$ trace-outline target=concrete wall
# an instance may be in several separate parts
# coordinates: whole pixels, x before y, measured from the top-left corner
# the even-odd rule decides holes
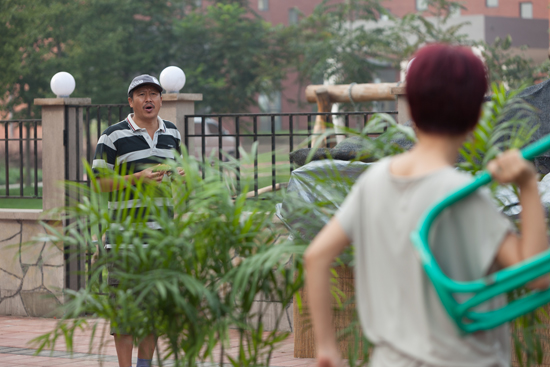
[[[504,17],[485,17],[485,41],[489,43],[493,43],[496,37],[503,38],[510,34],[512,38],[512,46],[515,47],[527,46],[531,48],[538,48],[547,50],[549,45],[549,37],[548,33],[549,25],[548,19],[527,19]]]
[[[59,315],[58,307],[63,301],[62,290],[64,286],[65,274],[63,249],[49,242],[38,242],[31,245],[31,239],[46,233],[45,228],[35,220],[15,219],[0,219],[0,315],[35,316],[52,316]]]
[[[483,15],[501,17],[520,17],[520,3],[529,1],[527,0],[498,0],[498,7],[486,7],[486,0],[462,0],[458,2],[467,9],[461,10],[461,15],[475,15],[479,14]],[[416,13],[416,0],[384,0],[381,4],[397,17],[401,17],[409,13]],[[549,14],[548,9],[548,0],[529,0],[533,5],[533,17],[540,19],[548,19]],[[426,11],[423,15],[430,15]]]

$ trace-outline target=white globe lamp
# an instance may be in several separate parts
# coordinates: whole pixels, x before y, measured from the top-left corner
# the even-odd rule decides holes
[[[59,98],[67,98],[71,95],[75,88],[75,80],[73,76],[69,73],[61,71],[55,74],[52,78],[50,84],[51,89],[54,94]]]
[[[176,66],[169,66],[162,71],[160,75],[160,83],[163,88],[169,93],[178,93],[184,86],[186,82],[186,78],[185,74],[182,69]]]

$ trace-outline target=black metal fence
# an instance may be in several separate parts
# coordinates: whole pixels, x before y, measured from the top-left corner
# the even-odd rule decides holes
[[[257,195],[260,188],[270,186],[274,189],[277,184],[288,182],[292,168],[289,161],[289,153],[299,148],[310,147],[315,119],[318,113],[306,113],[278,114],[227,114],[186,116],[183,134],[183,143],[188,149],[189,153],[206,162],[211,156],[223,160],[232,155],[237,161],[237,186],[244,177],[254,182],[253,195]],[[96,144],[101,134],[107,127],[124,119],[131,111],[130,106],[125,105],[106,105],[66,106],[65,137],[66,180],[89,184],[89,179],[81,164],[83,159],[92,165]],[[86,285],[85,271],[91,264],[91,253],[82,253],[66,248],[66,287],[70,289],[78,289]],[[374,112],[323,113],[322,115],[333,120],[341,119],[341,125],[348,129],[362,130]],[[67,200],[79,200],[79,194],[71,192]],[[394,110],[385,113],[396,115]],[[256,147],[254,154],[250,153]]]
[[[331,120],[334,125],[338,120],[343,132],[335,134],[344,137],[350,129],[360,131],[364,128],[372,115],[379,112],[367,112],[312,113],[277,113],[241,114],[216,114],[185,116],[184,144],[188,149],[190,154],[205,161],[212,156],[222,160],[230,156],[236,157],[237,161],[241,160],[241,152],[250,153],[253,146],[257,149],[253,157],[248,157],[245,163],[236,167],[237,173],[237,186],[240,178],[247,175],[253,180],[254,192],[256,196],[260,187],[271,186],[273,190],[278,183],[288,182],[289,176],[293,168],[289,160],[289,154],[297,149],[311,147],[314,123],[317,116],[323,116],[325,120]],[[384,113],[397,116],[397,111],[384,111]],[[189,130],[190,121],[194,121],[194,132]]]
[[[216,157],[222,160],[232,155],[235,159],[237,174],[237,186],[243,178],[253,181],[253,195],[258,195],[259,188],[271,186],[274,190],[276,185],[288,182],[292,168],[288,155],[296,149],[310,147],[316,116],[321,115],[333,122],[339,121],[346,129],[362,130],[374,112],[310,113],[193,115],[185,117],[184,145],[188,148],[190,154],[206,162],[209,157]],[[0,120],[0,199],[11,198],[41,198],[42,132],[41,120]],[[65,180],[89,184],[89,178],[82,164],[83,159],[92,165],[97,142],[102,132],[109,126],[123,120],[132,110],[127,104],[111,105],[66,105],[63,141],[65,148]],[[78,289],[84,286],[86,269],[91,265],[91,255],[66,247],[66,288]],[[67,200],[79,200],[79,194],[72,192]],[[389,111],[385,113],[396,115],[397,111]]]
[[[35,199],[40,199],[42,195],[42,128],[40,119],[15,119],[11,120],[0,120],[0,199],[12,199],[16,198]]]
[[[289,160],[289,154],[296,149],[310,147],[316,117],[320,115],[335,122],[340,118],[340,124],[346,129],[340,134],[345,137],[347,129],[362,130],[375,112],[360,112],[318,113],[283,113],[271,114],[265,113],[189,115],[185,117],[185,131],[181,132],[183,136],[183,144],[188,148],[189,154],[205,161],[211,157],[225,160],[231,155],[239,162],[244,162],[236,167],[238,173],[253,178],[255,192],[260,187],[287,181],[292,169]],[[66,179],[75,182],[88,183],[88,178],[81,165],[76,163],[84,159],[91,165],[98,138],[107,127],[122,120],[132,111],[127,104],[107,105],[66,106],[67,121],[65,127],[66,134],[74,134],[71,140],[67,135],[65,141],[75,141],[74,145],[65,144],[66,156]],[[77,129],[71,129],[68,120],[71,113],[75,116]],[[388,114],[397,116],[397,111],[384,111]],[[249,156],[253,147],[256,147],[255,155]]]
[[[86,183],[90,182],[82,165],[83,159],[91,165],[92,164],[97,142],[103,131],[108,127],[124,119],[132,111],[128,104],[109,104],[99,105],[69,105],[65,106],[65,126],[64,130],[65,160],[65,176],[66,180],[75,182]],[[69,125],[72,118],[75,121],[76,129]]]
[[[90,180],[82,163],[84,159],[91,167],[98,139],[106,128],[124,119],[132,111],[128,104],[117,104],[101,105],[65,105],[64,140],[65,151],[65,179],[68,181],[89,184]],[[83,252],[66,245],[65,252],[65,288],[77,290],[85,286],[87,269],[91,266],[93,252]],[[81,193],[73,188],[67,192],[67,205],[80,200]],[[70,224],[66,221],[65,225]]]

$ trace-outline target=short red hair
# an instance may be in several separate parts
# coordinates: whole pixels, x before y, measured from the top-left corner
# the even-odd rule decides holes
[[[485,68],[482,62],[469,48],[442,44],[431,44],[417,51],[411,64],[406,77],[406,90],[412,118],[417,128],[424,132],[429,133],[447,135],[460,135],[469,131],[474,128],[478,121],[481,105],[488,86]]]

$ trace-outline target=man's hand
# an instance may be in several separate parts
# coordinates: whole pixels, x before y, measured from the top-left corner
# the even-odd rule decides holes
[[[512,183],[517,184],[520,188],[528,184],[536,183],[537,179],[537,174],[534,165],[523,158],[518,150],[514,149],[515,150],[510,150],[503,153],[498,156],[487,165],[487,168],[495,180],[502,184]]]
[[[134,174],[138,179],[142,179],[145,181],[160,183],[163,179],[165,172],[166,171],[154,171],[155,167],[151,167],[139,172],[138,172]]]
[[[162,172],[170,176],[172,173],[172,167],[166,164],[160,164],[151,168],[153,172]],[[183,168],[179,167],[176,167],[177,169],[178,174],[181,176],[185,176],[185,172]]]

